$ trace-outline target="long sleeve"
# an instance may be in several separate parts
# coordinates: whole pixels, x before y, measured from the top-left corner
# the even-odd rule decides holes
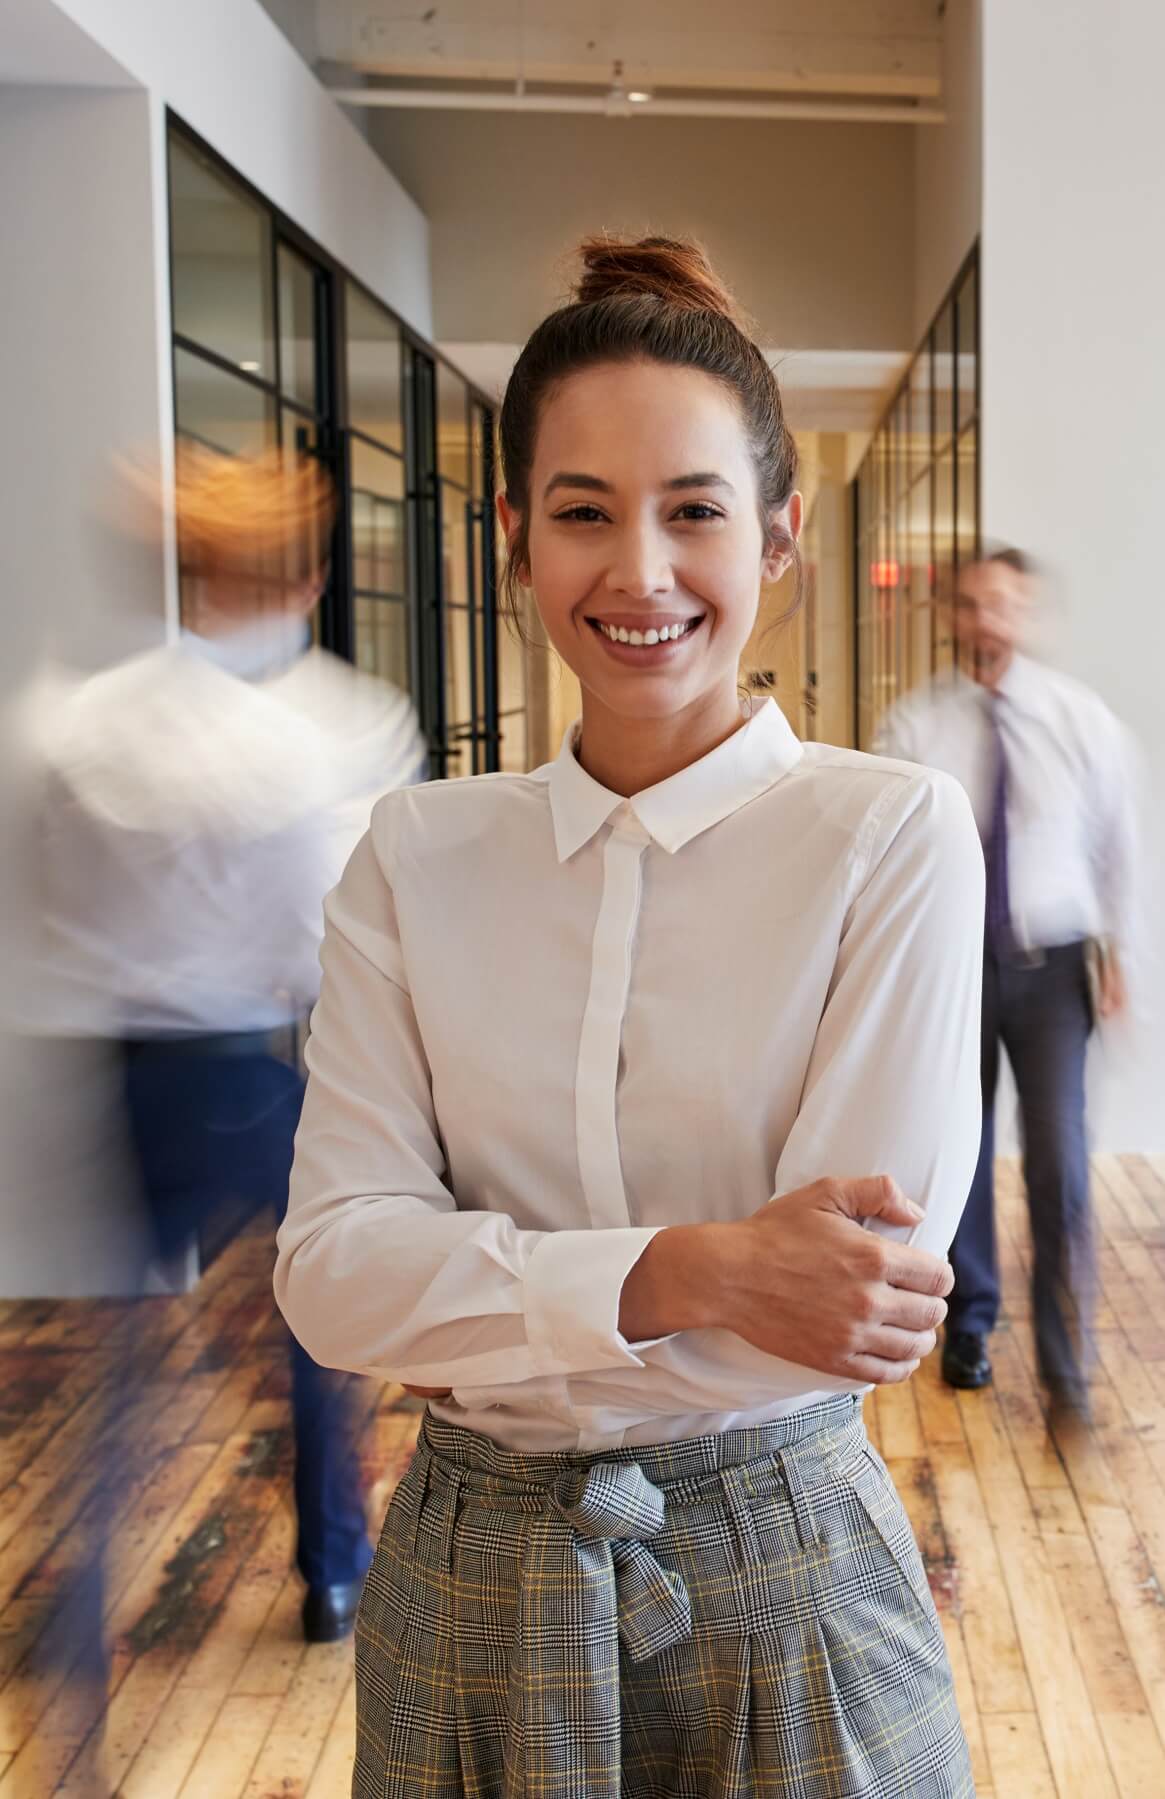
[[[385,862],[391,854],[390,805],[382,801],[338,888],[327,901],[322,986],[306,1053],[310,1077],[295,1152],[289,1211],[279,1233],[274,1291],[293,1333],[320,1363],[433,1387],[506,1387],[542,1376],[642,1365],[616,1329],[623,1280],[655,1232],[644,1229],[529,1231],[499,1212],[460,1210],[449,1188],[426,1055],[413,1007]]]
[[[1136,878],[1137,842],[1137,766],[1125,732],[1113,715],[1104,709],[1098,724],[1093,748],[1094,756],[1090,842],[1093,871],[1104,934],[1113,940],[1126,964],[1135,959],[1138,946]]]
[[[944,1254],[953,1237],[975,1169],[981,1122],[979,1055],[984,879],[980,846],[966,795],[951,778],[929,772],[889,793],[881,816],[873,821],[866,876],[849,910],[826,1006],[816,1036],[800,1107],[779,1161],[775,1191],[784,1194],[823,1176],[891,1175],[927,1216],[911,1239],[933,1252]]]

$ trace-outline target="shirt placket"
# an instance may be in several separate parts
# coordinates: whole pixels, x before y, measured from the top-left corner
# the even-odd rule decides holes
[[[617,1126],[617,1092],[623,1029],[642,894],[642,865],[648,834],[627,804],[615,816],[604,850],[602,895],[594,933],[590,984],[580,1035],[576,1083],[576,1129],[580,1179],[592,1226],[597,1229],[625,1227],[632,1223],[624,1184]]]

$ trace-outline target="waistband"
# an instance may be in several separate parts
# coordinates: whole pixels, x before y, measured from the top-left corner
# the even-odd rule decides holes
[[[861,1423],[861,1396],[847,1392],[764,1425],[647,1446],[629,1446],[604,1450],[525,1453],[507,1449],[484,1436],[426,1413],[418,1446],[438,1473],[454,1479],[460,1492],[482,1497],[506,1510],[527,1511],[543,1509],[547,1495],[556,1496],[593,1470],[634,1471],[665,1493],[670,1504],[699,1501],[720,1487],[718,1476],[735,1471],[742,1476],[756,1465],[797,1463],[801,1482],[811,1486],[826,1478],[852,1431]]]

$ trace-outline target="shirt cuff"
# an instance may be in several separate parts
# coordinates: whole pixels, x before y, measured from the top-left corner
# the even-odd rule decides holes
[[[641,1367],[645,1365],[617,1328],[621,1297],[625,1280],[660,1227],[548,1232],[528,1260],[524,1277],[524,1310],[528,1341],[536,1375],[566,1375],[616,1367]]]

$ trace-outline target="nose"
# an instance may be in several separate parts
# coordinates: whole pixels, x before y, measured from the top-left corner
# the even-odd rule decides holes
[[[659,533],[648,523],[628,526],[620,532],[612,548],[612,553],[606,576],[606,586],[609,592],[634,600],[642,601],[672,592],[676,585],[667,548]]]

